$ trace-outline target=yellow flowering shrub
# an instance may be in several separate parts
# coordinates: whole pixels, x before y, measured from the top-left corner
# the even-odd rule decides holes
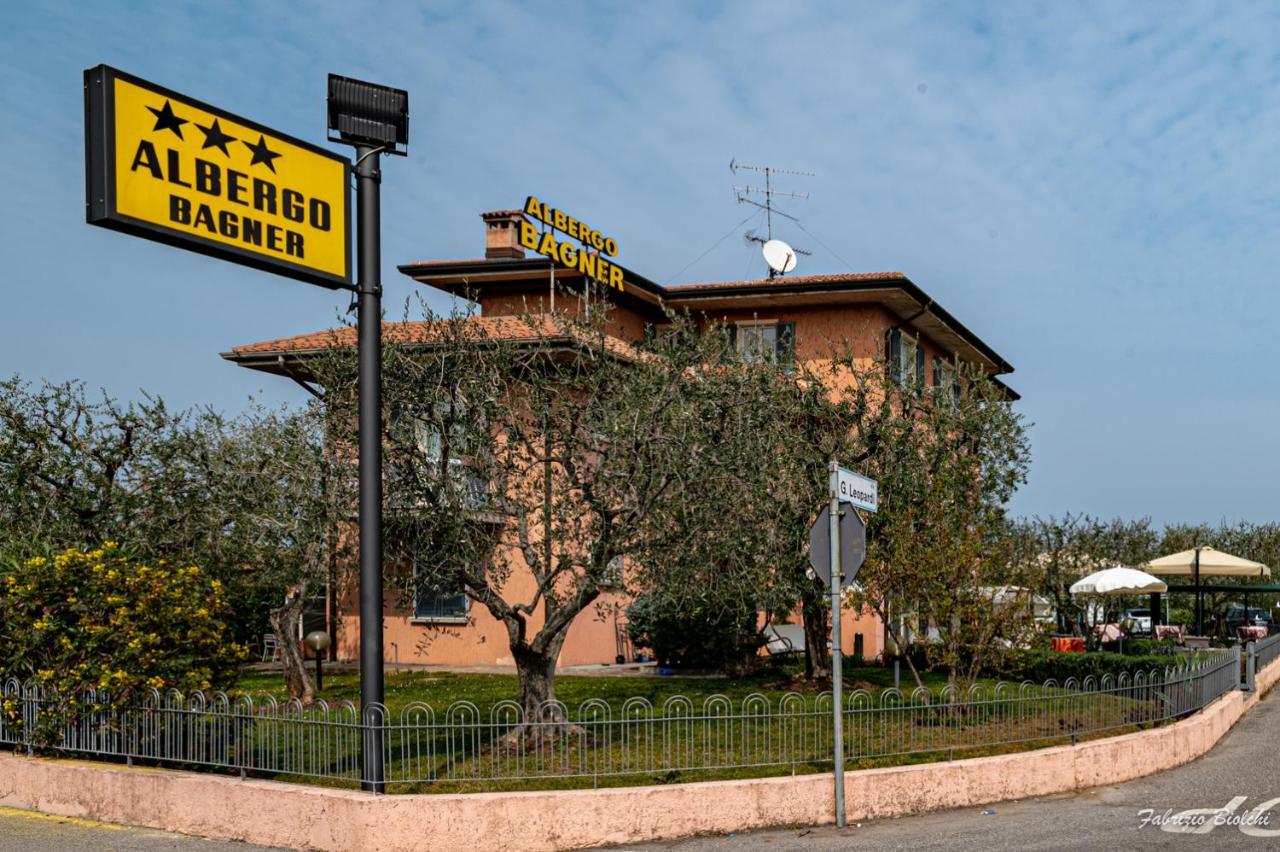
[[[0,677],[15,676],[24,681],[34,679],[69,702],[92,688],[106,691],[114,704],[135,700],[149,689],[189,691],[225,687],[231,683],[240,664],[248,657],[247,649],[231,641],[230,608],[222,586],[195,566],[135,562],[112,541],[92,550],[70,549],[48,558],[38,557],[0,567]]]

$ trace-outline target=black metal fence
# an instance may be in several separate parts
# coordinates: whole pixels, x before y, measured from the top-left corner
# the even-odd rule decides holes
[[[321,702],[309,708],[241,697],[149,693],[139,701],[120,706],[103,693],[88,691],[67,701],[36,684],[10,680],[3,684],[0,743],[36,752],[42,747],[77,755],[354,784],[361,782],[360,743],[366,726],[381,728],[388,784],[463,784],[463,788],[546,779],[593,779],[674,780],[732,770],[764,773],[814,771],[833,759],[831,694],[789,694],[773,699],[755,693],[736,702],[719,694],[700,700],[675,695],[656,706],[642,697],[615,704],[592,698],[571,710],[559,702],[546,703],[527,719],[518,703],[502,701],[486,709],[462,700],[440,712],[416,701],[393,715],[378,705],[361,714],[349,701],[333,708]],[[1110,677],[973,687],[965,692],[918,690],[853,691],[844,702],[844,750],[853,766],[865,761],[893,762],[908,756],[959,756],[1020,744],[1046,744],[1156,725],[1191,713],[1240,685],[1241,648],[1201,654],[1168,668]],[[1268,661],[1280,655],[1280,644],[1258,643]]]
[[[1276,634],[1265,639],[1250,643],[1248,646],[1253,654],[1255,669],[1259,670],[1280,657],[1280,634]]]

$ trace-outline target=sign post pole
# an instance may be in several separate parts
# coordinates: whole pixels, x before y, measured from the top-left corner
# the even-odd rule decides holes
[[[842,588],[840,534],[839,466],[834,459],[829,462],[829,514],[830,530],[832,670],[834,787],[836,822],[839,828],[845,828],[843,733],[841,623],[841,609],[840,602]]]
[[[362,787],[367,791],[384,792],[383,731],[384,718],[369,709],[384,702],[383,651],[382,483],[381,412],[380,148],[357,144],[356,170],[358,231],[358,425],[359,537],[360,681],[364,736],[362,751]]]
[[[852,584],[866,557],[866,524],[856,510],[859,506],[872,513],[878,509],[878,483],[872,479],[844,469],[834,459],[829,462],[829,504],[825,511],[820,511],[810,528],[809,539],[810,564],[815,576],[831,588],[831,618],[834,794],[837,826],[843,828],[846,824],[844,777],[843,704],[843,681],[841,635],[841,594],[846,582]],[[842,513],[841,503],[851,504]]]

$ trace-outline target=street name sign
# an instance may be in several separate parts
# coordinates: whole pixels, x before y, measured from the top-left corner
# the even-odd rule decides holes
[[[864,522],[855,510],[847,504],[841,504],[840,509],[839,536],[842,589],[852,585],[865,559],[866,549],[866,530]],[[824,507],[810,528],[810,564],[824,585],[830,588],[832,573],[830,546],[830,512]]]
[[[86,220],[94,224],[326,287],[352,289],[350,160],[337,154],[110,67],[101,65],[84,71],[86,134]]]
[[[849,503],[856,507],[872,513],[877,512],[878,502],[878,485],[877,481],[848,470],[842,467],[837,468],[838,496],[841,501]]]

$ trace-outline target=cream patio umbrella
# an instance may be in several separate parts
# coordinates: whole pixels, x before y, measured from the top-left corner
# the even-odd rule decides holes
[[[1195,588],[1195,614],[1197,635],[1203,635],[1203,598],[1200,588],[1200,576],[1255,577],[1270,577],[1270,570],[1265,564],[1240,557],[1203,545],[1156,559],[1139,566],[1144,570],[1159,576],[1192,576]]]

